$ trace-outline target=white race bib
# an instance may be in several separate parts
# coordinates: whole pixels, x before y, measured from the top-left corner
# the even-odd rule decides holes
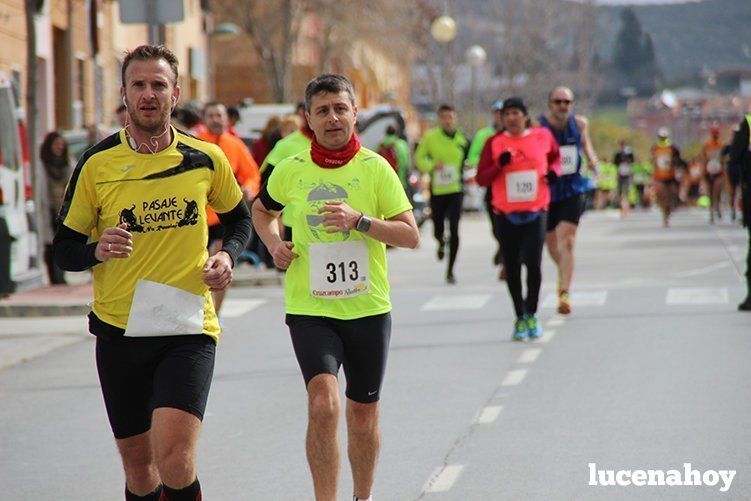
[[[666,154],[662,154],[656,157],[657,165],[658,169],[664,171],[671,169],[671,156]]]
[[[722,166],[718,159],[711,159],[707,164],[707,169],[708,173],[713,174],[718,174],[722,171]]]
[[[579,151],[577,145],[566,145],[560,147],[561,167],[562,175],[567,175],[574,174],[577,170],[579,155]]]
[[[506,175],[507,198],[509,202],[523,202],[535,200],[537,198],[538,184],[538,173],[534,170],[524,170],[510,173]]]
[[[433,177],[433,182],[435,186],[444,187],[454,185],[458,180],[457,167],[449,165],[444,165],[441,170],[435,170]]]
[[[313,297],[325,299],[337,299],[358,296],[369,292],[369,252],[365,240],[354,240],[354,241],[331,243],[313,243],[309,245],[310,265],[310,292]]]
[[[632,172],[632,165],[629,163],[624,163],[626,162],[619,164],[618,169],[618,171],[619,175],[624,176],[630,176]]]
[[[203,332],[205,297],[201,295],[197,295],[178,288],[147,280],[138,280],[136,287],[124,336],[138,337],[169,336],[199,334]]]

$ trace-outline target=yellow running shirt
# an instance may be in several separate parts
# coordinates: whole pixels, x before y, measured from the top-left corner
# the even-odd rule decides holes
[[[330,201],[341,201],[368,216],[380,219],[388,219],[412,209],[396,173],[386,160],[368,149],[362,148],[349,163],[337,168],[321,168],[312,161],[309,149],[285,159],[276,166],[268,181],[267,190],[270,198],[284,206],[285,222],[293,228],[293,251],[300,256],[293,260],[286,274],[285,295],[287,313],[294,314],[322,316],[347,320],[385,313],[391,311],[385,244],[355,230],[345,232],[327,233],[318,210]]]
[[[128,146],[124,130],[107,138],[85,153],[75,170],[68,185],[61,215],[63,224],[73,230],[97,240],[104,229],[126,223],[133,236],[133,251],[128,258],[109,260],[94,267],[94,297],[93,312],[101,321],[122,329],[126,328],[137,283],[141,280],[163,284],[204,298],[202,332],[217,340],[220,330],[208,287],[202,280],[202,269],[208,257],[207,244],[208,232],[205,207],[209,204],[220,213],[229,212],[240,202],[242,195],[226,157],[217,146],[194,138],[173,128],[173,141],[166,149],[155,154],[137,153]],[[165,317],[169,317],[169,307],[165,304]]]

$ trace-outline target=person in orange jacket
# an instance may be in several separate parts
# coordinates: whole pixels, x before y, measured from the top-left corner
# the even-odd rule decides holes
[[[226,106],[220,103],[213,102],[208,104],[204,107],[203,116],[204,124],[207,130],[196,134],[199,139],[218,145],[228,159],[246,201],[250,203],[259,192],[261,179],[259,168],[248,149],[242,140],[228,132],[229,120]],[[207,205],[206,210],[209,229],[209,253],[213,255],[221,246],[223,228],[216,213],[211,207]],[[218,316],[226,291],[225,290],[213,292],[214,305]]]

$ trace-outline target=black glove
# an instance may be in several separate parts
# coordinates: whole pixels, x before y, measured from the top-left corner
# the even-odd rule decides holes
[[[506,151],[500,155],[498,159],[499,164],[502,168],[509,164],[511,161],[512,156],[510,151]]]
[[[549,169],[546,174],[546,178],[548,185],[552,185],[555,184],[558,178],[558,174],[553,170]]]

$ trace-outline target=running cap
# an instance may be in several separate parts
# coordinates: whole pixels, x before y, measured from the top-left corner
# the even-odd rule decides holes
[[[660,127],[657,132],[658,137],[662,137],[666,138],[670,136],[670,130],[666,127]]]
[[[490,106],[491,111],[501,111],[503,108],[504,100],[500,99],[496,101]]]
[[[521,97],[511,97],[505,100],[504,99],[502,106],[501,111],[504,112],[509,109],[515,108],[520,110],[524,115],[528,115],[526,106],[523,101]]]

